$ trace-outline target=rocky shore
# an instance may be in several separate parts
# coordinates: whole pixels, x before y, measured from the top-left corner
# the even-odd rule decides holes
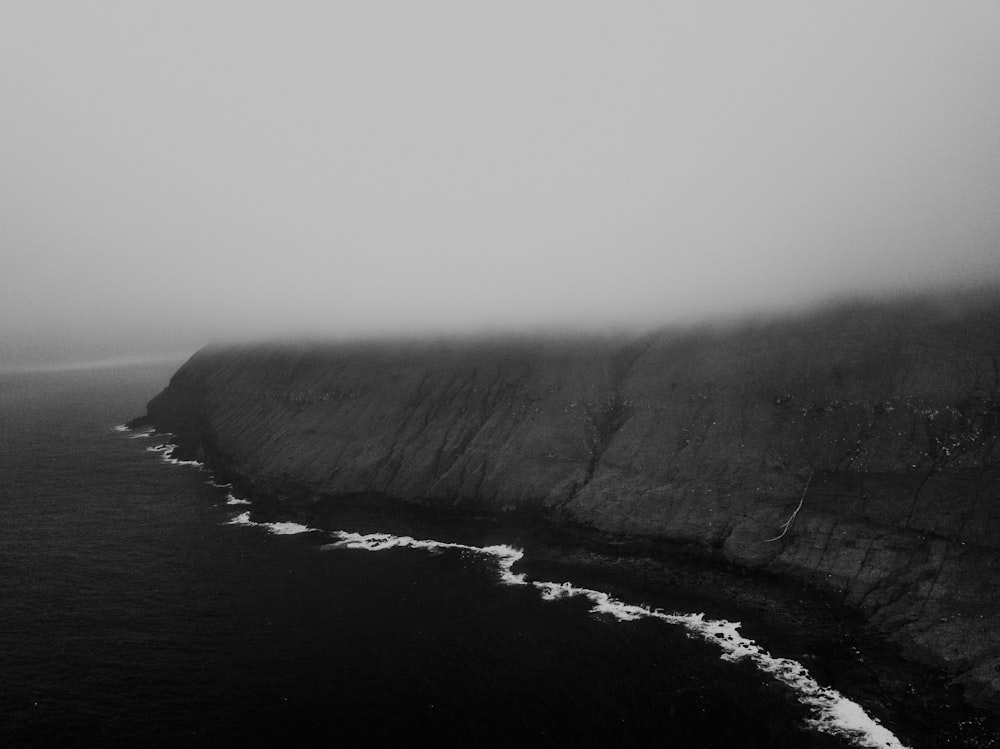
[[[988,296],[960,301],[922,300],[845,304],[794,317],[686,330],[664,330],[632,338],[590,337],[267,345],[206,348],[191,357],[133,425],[149,424],[175,433],[182,450],[234,478],[259,504],[290,510],[350,502],[399,502],[480,513],[518,513],[557,526],[585,529],[613,550],[618,542],[683,544],[726,563],[802,582],[863,615],[871,628],[898,643],[909,657],[946,670],[977,705],[1000,711],[1000,446],[1000,303]]]

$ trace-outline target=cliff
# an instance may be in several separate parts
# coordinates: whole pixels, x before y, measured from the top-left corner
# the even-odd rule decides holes
[[[981,299],[946,309],[928,301],[841,305],[805,316],[726,327],[663,331],[634,339],[588,338],[251,346],[204,349],[193,356],[149,405],[145,422],[177,433],[183,446],[274,502],[335,501],[337,496],[364,495],[481,511],[531,510],[554,522],[587,526],[610,535],[690,542],[739,565],[773,571],[837,594],[916,658],[948,669],[979,704],[1000,707],[1000,466],[1000,303]]]

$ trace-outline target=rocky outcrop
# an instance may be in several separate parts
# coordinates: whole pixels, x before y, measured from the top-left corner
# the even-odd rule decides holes
[[[662,331],[633,339],[587,338],[334,344],[208,348],[195,354],[151,403],[146,421],[178,433],[184,446],[275,502],[335,501],[338,496],[373,494],[419,503],[490,511],[530,510],[553,522],[587,526],[614,535],[690,542],[741,565],[774,571],[834,593],[919,658],[950,670],[979,704],[1000,706],[1000,446],[1000,303],[981,299],[947,307],[926,301],[844,305],[805,316],[719,328]]]

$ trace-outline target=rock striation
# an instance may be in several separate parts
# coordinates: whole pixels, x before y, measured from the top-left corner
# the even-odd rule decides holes
[[[195,354],[148,405],[148,415],[135,421],[176,433],[182,447],[240,482],[258,497],[278,506],[373,497],[478,511],[527,511],[553,523],[589,527],[610,536],[688,542],[733,563],[788,576],[839,596],[917,659],[948,669],[980,706],[1000,706],[1000,302],[978,297],[957,305],[925,300],[844,304],[799,316],[720,327],[662,331],[626,339],[585,337],[208,347]]]

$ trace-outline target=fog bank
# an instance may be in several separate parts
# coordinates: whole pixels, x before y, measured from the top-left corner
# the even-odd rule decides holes
[[[454,2],[173,3],[160,7],[105,0],[84,5],[12,2],[0,9],[0,86],[6,103],[0,147],[0,365],[192,350],[211,340],[303,333],[344,337],[545,327],[642,326],[800,306],[843,294],[880,295],[1000,279],[1000,6],[992,2],[846,2],[827,7],[800,4],[524,2],[483,5]]]

